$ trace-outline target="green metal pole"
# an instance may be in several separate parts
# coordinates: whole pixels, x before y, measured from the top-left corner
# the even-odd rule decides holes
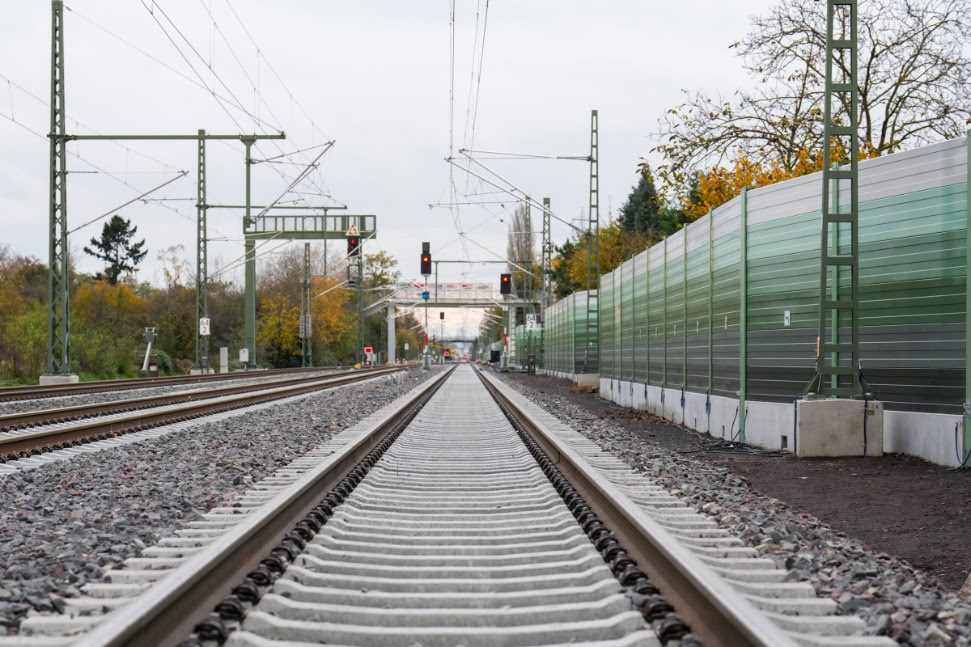
[[[840,340],[840,318],[838,309],[833,309],[830,313],[830,322],[831,328],[830,343],[836,346]],[[833,300],[838,301],[840,296],[839,273],[839,266],[831,266],[828,270]],[[830,256],[836,256],[840,254],[840,223],[836,223],[830,230]],[[840,199],[839,195],[840,185],[839,180],[834,180],[830,183],[831,195],[831,213],[835,214],[839,213],[840,207],[839,203]],[[830,389],[837,389],[839,385],[839,375],[833,374],[830,378]],[[839,366],[839,353],[834,351],[830,355],[831,366]],[[839,163],[834,163],[833,168],[838,169]]]
[[[631,316],[632,324],[631,330],[632,346],[631,369],[630,385],[631,383],[631,397],[633,394],[633,387],[636,377],[637,352],[636,345],[637,331],[636,320],[637,305],[636,290],[636,261],[631,261],[631,291],[632,303]],[[633,405],[633,396],[632,398],[632,407]]]
[[[686,226],[682,231],[683,235],[683,272],[682,293],[683,307],[682,311],[683,315],[682,320],[683,325],[682,338],[683,364],[682,362],[682,423],[685,423],[686,409],[684,405],[684,400],[687,389],[687,373],[688,369],[687,364],[688,346],[688,319],[687,315],[688,305],[688,234]]]
[[[245,247],[245,346],[248,350],[247,368],[255,368],[256,364],[256,267],[255,240],[246,239]],[[245,194],[246,206],[244,220],[244,227],[252,226],[251,211],[251,173],[253,162],[251,154],[251,150],[254,140],[250,139],[242,139],[245,146]]]
[[[667,320],[667,298],[668,268],[667,237],[663,242],[663,290],[662,333],[663,349],[661,391],[661,401],[662,405],[661,412],[663,415],[663,405],[665,397],[667,370],[667,341],[668,337]]]
[[[645,405],[647,408],[647,401],[649,392],[651,359],[651,309],[650,286],[651,272],[650,268],[651,264],[651,249],[649,246],[647,250],[646,267],[645,290],[646,316],[646,355],[645,359],[646,363],[645,384]]]
[[[713,299],[714,295],[713,280],[714,273],[713,232],[713,224],[714,216],[713,212],[709,210],[708,217],[708,250],[709,254],[708,273],[708,365],[708,376],[706,410],[708,421],[707,430],[710,434],[710,420],[711,400],[713,388]]]
[[[359,248],[357,254],[357,297],[358,319],[358,353],[359,361],[363,366],[364,356],[364,308],[363,297],[364,293],[363,278],[363,249]]]
[[[624,375],[623,329],[624,295],[624,265],[623,263],[616,268],[612,285],[613,296],[611,306],[611,312],[606,313],[606,317],[613,317],[614,323],[614,345],[613,350],[614,360],[612,364],[612,372],[617,376],[618,386]],[[615,316],[618,301],[621,315],[619,319]]]
[[[66,120],[63,15],[63,4],[61,0],[52,0],[52,44],[50,120],[50,193],[49,216],[49,258],[48,279],[49,295],[47,357],[46,372],[52,375],[71,375],[70,342],[67,211],[67,171],[65,125]]]
[[[201,320],[208,317],[207,235],[206,176],[206,161],[205,130],[200,128],[197,150],[197,244],[196,273],[196,347],[195,366],[204,373],[208,372],[209,362],[209,336],[201,333]]]
[[[311,280],[311,261],[310,244],[308,241],[304,246],[303,271],[301,304],[302,332],[302,348],[301,367],[312,367],[312,361],[311,296],[310,292]]]
[[[740,299],[739,322],[739,403],[738,407],[739,427],[739,438],[742,443],[746,442],[747,375],[747,342],[748,330],[747,307],[748,242],[748,223],[747,188],[743,188],[741,193],[740,210],[740,287],[739,291]]]
[[[966,134],[967,167],[966,178],[966,322],[966,337],[965,382],[966,380],[964,411],[963,457],[971,451],[971,129]]]

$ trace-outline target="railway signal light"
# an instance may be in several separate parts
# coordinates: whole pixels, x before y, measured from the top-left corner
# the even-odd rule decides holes
[[[511,274],[507,273],[502,273],[500,276],[500,293],[504,295],[511,294]]]
[[[352,235],[347,237],[347,257],[356,257],[360,255],[360,237]]]
[[[426,242],[422,242],[421,267],[421,274],[424,276],[428,276],[432,274],[432,263],[430,251],[430,243]]]

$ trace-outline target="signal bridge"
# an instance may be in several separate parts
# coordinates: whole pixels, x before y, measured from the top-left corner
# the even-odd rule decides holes
[[[395,321],[397,308],[419,308],[423,307],[446,308],[487,308],[500,307],[504,309],[507,322],[511,311],[518,307],[527,307],[532,313],[540,312],[543,294],[537,292],[532,300],[512,295],[503,295],[490,283],[462,282],[431,283],[419,280],[408,282],[399,282],[385,294],[365,309],[365,316],[383,309],[387,310],[388,349],[396,348]],[[394,362],[394,357],[389,351],[389,361]]]
[[[420,281],[399,282],[383,296],[367,307],[366,314],[371,314],[382,308],[414,308],[426,306],[439,308],[448,307],[488,308],[497,307],[533,307],[537,313],[540,307],[542,295],[538,292],[532,300],[512,295],[502,295],[496,287],[488,283],[466,282],[447,282],[433,283]]]

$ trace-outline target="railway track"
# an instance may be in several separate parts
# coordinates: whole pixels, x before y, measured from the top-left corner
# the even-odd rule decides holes
[[[218,640],[234,647],[313,644],[372,645],[540,645],[544,644],[657,645],[677,641],[684,645],[811,645],[876,646],[893,642],[859,635],[862,621],[826,615],[832,608],[802,587],[784,582],[785,575],[685,506],[501,384],[463,365],[426,383],[254,487],[233,506],[215,510],[111,573],[110,582],[86,585],[83,598],[67,600],[64,615],[27,617],[17,644],[0,637],[0,645],[170,645]]]
[[[322,368],[292,368],[202,375],[108,380],[70,384],[48,385],[41,386],[33,385],[0,388],[0,403],[25,400],[53,398],[85,394],[173,386],[209,383],[250,378],[263,378],[296,373],[319,372]]]
[[[184,392],[11,414],[0,416],[0,462],[13,461],[83,443],[115,437],[127,433],[304,393],[325,388],[331,388],[401,371],[397,366],[380,369],[298,377],[271,382],[245,383],[213,389]]]

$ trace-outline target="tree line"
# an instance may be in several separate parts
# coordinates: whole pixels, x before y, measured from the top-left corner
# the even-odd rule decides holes
[[[135,375],[145,350],[144,327],[155,326],[158,336],[154,345],[163,372],[176,373],[191,369],[195,355],[196,307],[195,275],[181,245],[157,253],[166,285],[158,286],[136,280],[132,273],[146,252],[131,240],[136,231],[126,220],[123,227],[113,220],[105,225],[102,239],[92,239],[91,252],[106,262],[105,270],[94,274],[78,273],[69,258],[70,305],[72,370],[86,379],[107,379]],[[45,369],[48,326],[48,267],[38,259],[18,254],[5,244],[0,244],[0,373],[0,384],[35,383]],[[299,323],[304,249],[292,246],[261,263],[257,289],[257,362],[270,367],[301,366]],[[332,264],[323,272],[323,248],[315,244],[312,255],[312,333],[314,366],[355,363],[357,356],[357,291],[339,285],[347,279],[346,262]],[[218,348],[229,347],[232,361],[244,338],[244,288],[217,275],[209,282],[210,366],[218,366]],[[369,295],[398,281],[397,261],[382,252],[364,256],[364,294]],[[386,355],[386,319],[380,314],[364,319],[364,340]],[[408,313],[397,318],[396,327],[399,358],[405,343],[417,348],[416,319]],[[106,248],[116,249],[121,240],[122,254],[107,253]],[[124,246],[134,249],[135,255],[124,252]],[[110,243],[99,249],[98,242]]]

